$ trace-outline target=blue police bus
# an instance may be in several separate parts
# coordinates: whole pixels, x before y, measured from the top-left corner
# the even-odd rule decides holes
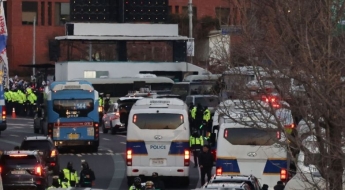
[[[44,96],[44,109],[45,115],[43,125],[44,134],[49,135],[53,140],[57,148],[81,146],[86,147],[93,152],[97,152],[99,144],[99,126],[98,103],[98,92],[93,88],[92,84],[86,81],[66,81],[62,82],[53,82],[45,89]]]

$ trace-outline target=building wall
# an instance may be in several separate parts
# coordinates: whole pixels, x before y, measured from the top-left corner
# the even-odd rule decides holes
[[[38,9],[36,31],[36,64],[46,63],[49,62],[48,43],[48,39],[54,39],[55,36],[62,35],[64,34],[64,26],[56,25],[55,22],[55,3],[66,3],[70,0],[12,0],[7,2],[7,23],[9,35],[8,38],[8,49],[9,67],[10,71],[16,69],[21,69],[17,65],[28,64],[32,64],[33,50],[33,25],[22,25],[22,2],[38,2]],[[51,4],[51,16],[48,15],[48,2],[52,3]]]

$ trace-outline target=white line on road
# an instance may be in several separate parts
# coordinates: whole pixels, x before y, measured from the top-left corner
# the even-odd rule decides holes
[[[75,154],[79,157],[82,157],[82,155],[80,154]]]
[[[108,152],[113,153],[113,151],[109,149],[108,148]]]
[[[98,153],[98,155],[102,155],[102,153]]]
[[[124,135],[117,135],[117,136],[126,138],[128,136]]]
[[[31,118],[23,118],[20,117],[16,118],[6,118],[9,120],[26,120],[33,121],[33,119]]]
[[[103,138],[103,140],[105,140],[109,141],[111,139]]]
[[[126,142],[119,142],[122,144],[126,144]]]
[[[10,135],[8,136],[19,137],[18,135],[17,135]]]

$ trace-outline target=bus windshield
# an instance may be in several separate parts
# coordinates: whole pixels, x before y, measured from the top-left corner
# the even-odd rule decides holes
[[[150,114],[144,113],[146,114],[138,114],[134,115],[133,119],[133,123],[138,127],[141,129],[153,129],[155,130],[160,129],[158,130],[167,129],[176,129],[184,123],[184,120],[183,115],[179,114],[175,114],[157,113]]]
[[[73,117],[87,117],[88,113],[90,113],[94,108],[94,103],[93,99],[61,99],[57,100],[54,100],[53,103],[53,111],[54,111],[59,114],[60,117],[64,117],[68,118]]]
[[[250,128],[228,128],[224,130],[224,137],[227,141],[233,145],[241,145],[262,146],[270,146],[274,144],[276,142],[277,138],[277,131],[269,131],[260,129]],[[280,138],[280,133],[279,136]]]

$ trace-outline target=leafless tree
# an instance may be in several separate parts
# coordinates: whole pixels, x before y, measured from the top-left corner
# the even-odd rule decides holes
[[[242,40],[241,45],[231,49],[231,56],[239,56],[244,57],[242,64],[262,69],[262,72],[256,69],[253,71],[255,78],[259,79],[259,88],[254,90],[245,85],[249,80],[241,73],[233,74],[231,78],[224,78],[227,88],[222,90],[228,91],[228,98],[234,98],[249,99],[259,95],[266,96],[274,92],[282,99],[289,103],[289,108],[293,114],[296,125],[302,118],[309,131],[296,130],[292,133],[285,133],[289,140],[286,144],[293,158],[297,161],[295,152],[303,151],[307,153],[311,153],[302,141],[309,135],[315,136],[317,148],[321,156],[320,160],[311,160],[312,164],[316,166],[325,182],[323,186],[317,185],[316,188],[323,189],[337,190],[342,189],[343,183],[344,162],[343,142],[345,129],[344,124],[345,96],[343,74],[344,76],[345,27],[343,22],[345,5],[344,0],[253,0],[247,1],[233,0],[241,11],[242,27]],[[307,179],[308,184],[316,184],[315,180]],[[270,81],[271,88],[267,88],[265,81]],[[228,60],[228,68],[234,67]],[[266,91],[273,88],[273,91]]]

